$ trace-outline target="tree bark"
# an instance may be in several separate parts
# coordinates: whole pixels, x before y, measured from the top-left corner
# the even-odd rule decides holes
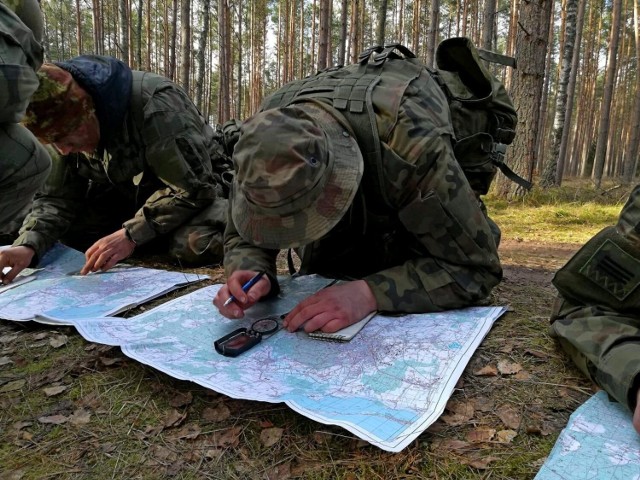
[[[385,45],[385,33],[387,17],[388,0],[380,0],[379,4],[378,13],[378,23],[376,33],[376,45]]]
[[[608,52],[607,66],[604,84],[603,98],[600,113],[600,121],[596,147],[596,151],[592,175],[596,188],[600,188],[605,164],[605,160],[608,143],[610,116],[617,63],[617,56],[619,40],[619,35],[621,23],[621,14],[622,0],[613,0],[610,37]]]
[[[630,134],[624,166],[625,165],[623,181],[628,184],[632,182],[636,172],[638,161],[638,156],[640,149],[640,38],[639,13],[638,0],[633,0],[634,16],[634,29],[635,51],[636,64],[635,85],[635,93],[633,115],[630,127]]]
[[[566,14],[563,44],[564,48],[558,82],[558,91],[556,97],[555,114],[553,128],[553,139],[551,153],[548,158],[540,183],[543,188],[558,184],[558,173],[562,173],[558,170],[560,146],[565,126],[565,119],[567,111],[567,89],[570,77],[575,43],[576,39],[577,9],[578,0],[566,0]]]
[[[203,25],[199,40],[199,45],[196,60],[198,67],[198,81],[196,87],[196,103],[202,111],[205,111],[203,100],[204,98],[204,89],[206,74],[206,64],[205,62],[208,39],[210,19],[210,15],[209,11],[211,6],[210,0],[203,0],[203,6],[202,13]]]
[[[181,0],[181,10],[180,14],[181,22],[181,84],[185,91],[189,94],[190,90],[191,58],[191,4],[190,0]]]
[[[120,57],[125,63],[129,64],[129,17],[128,4],[127,0],[119,0],[119,21],[120,19],[119,28],[120,32],[119,43],[120,43],[119,47]]]
[[[519,27],[516,40],[516,50],[518,54],[518,67],[513,80],[512,93],[518,109],[519,122],[516,138],[508,154],[511,166],[515,172],[531,181],[532,175],[532,169],[535,162],[535,151],[540,111],[540,102],[542,94],[551,10],[552,1],[548,0],[523,1],[519,13]],[[497,192],[499,196],[507,198],[523,195],[524,191],[512,182],[505,178],[499,177],[497,183]]]

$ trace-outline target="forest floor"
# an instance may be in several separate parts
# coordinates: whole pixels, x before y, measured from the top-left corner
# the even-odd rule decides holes
[[[574,367],[548,334],[549,314],[556,294],[551,282],[554,273],[591,235],[615,221],[630,189],[613,188],[605,195],[580,182],[547,194],[513,202],[488,199],[489,211],[504,231],[500,251],[505,273],[503,282],[493,291],[493,304],[508,306],[508,312],[498,320],[472,358],[457,385],[443,416],[401,453],[389,453],[372,446],[340,428],[317,423],[290,410],[286,405],[236,400],[186,381],[177,380],[124,356],[119,348],[87,342],[72,328],[0,322],[0,478],[5,479],[132,479],[136,478],[285,479],[529,479],[535,476],[572,412],[596,390]],[[225,280],[220,268],[188,270],[211,275],[210,284]],[[163,265],[152,259],[145,262],[152,266]]]

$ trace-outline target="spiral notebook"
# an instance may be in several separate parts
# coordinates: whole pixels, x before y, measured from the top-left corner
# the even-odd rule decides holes
[[[364,326],[378,313],[374,311],[358,322],[336,332],[331,333],[327,333],[320,331],[312,332],[307,335],[311,338],[328,341],[341,342],[347,342],[354,338],[356,334],[360,332]]]

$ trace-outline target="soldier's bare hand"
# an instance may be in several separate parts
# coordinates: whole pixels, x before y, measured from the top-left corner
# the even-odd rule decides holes
[[[327,333],[335,332],[357,322],[376,309],[377,305],[375,298],[367,283],[363,279],[325,288],[304,300],[293,309],[284,320],[284,327],[291,332],[303,327],[306,332],[320,330]]]
[[[125,229],[123,228],[115,232],[96,241],[85,253],[86,262],[80,272],[81,275],[85,275],[90,272],[103,271],[107,271],[120,261],[130,256],[135,248],[136,244],[127,237]]]
[[[34,250],[32,248],[25,246],[19,246],[15,247],[11,247],[0,251],[0,281],[4,284],[10,284],[18,274],[27,267],[29,266],[35,254]],[[7,267],[11,269],[6,274],[2,272]]]
[[[633,425],[637,432],[640,434],[640,390],[639,388],[637,395],[637,401],[633,417]]]
[[[245,311],[253,305],[261,298],[267,295],[271,289],[271,282],[266,274],[245,293],[241,287],[258,273],[256,271],[246,270],[239,270],[232,273],[227,280],[226,284],[222,286],[213,300],[213,303],[218,309],[222,315],[228,318],[242,318]],[[235,300],[231,302],[226,306],[224,305],[231,295],[235,296]]]

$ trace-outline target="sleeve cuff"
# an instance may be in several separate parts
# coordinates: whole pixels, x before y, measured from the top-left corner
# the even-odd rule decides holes
[[[157,237],[156,231],[150,226],[148,222],[135,218],[127,221],[122,225],[126,232],[127,237],[139,246],[147,243]]]

